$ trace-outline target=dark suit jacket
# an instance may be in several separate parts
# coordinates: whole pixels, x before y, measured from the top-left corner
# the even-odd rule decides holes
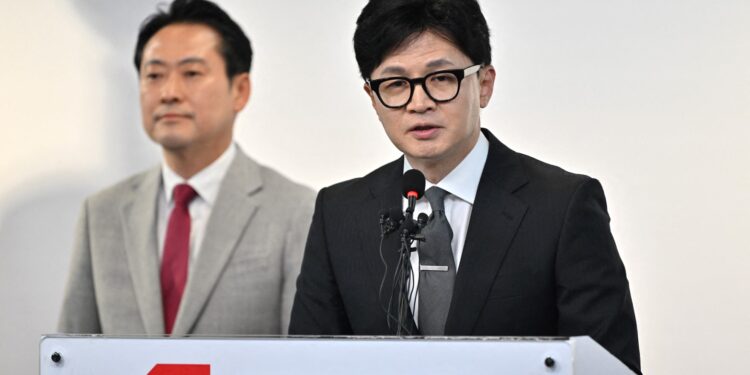
[[[640,372],[639,352],[635,317],[626,274],[611,233],[603,190],[596,179],[571,173],[510,150],[486,130],[482,130],[490,142],[488,158],[482,174],[472,212],[445,330],[446,335],[515,336],[590,336],[635,371]],[[380,255],[379,209],[402,206],[400,191],[403,157],[378,169],[364,177],[340,183],[320,191],[299,277],[289,330],[290,334],[342,334],[377,335],[394,334],[387,324],[383,298],[377,298],[384,268]],[[383,247],[390,281],[397,258],[398,234],[386,235]]]

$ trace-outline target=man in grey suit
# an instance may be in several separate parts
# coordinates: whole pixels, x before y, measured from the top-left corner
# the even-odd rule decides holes
[[[162,165],[127,179],[86,199],[82,208],[59,326],[61,332],[80,333],[176,335],[197,334],[281,334],[287,329],[296,280],[313,209],[314,192],[249,159],[231,140],[235,118],[248,102],[251,90],[250,69],[252,54],[251,44],[238,25],[215,4],[202,0],[175,0],[167,11],[154,14],[142,25],[136,47],[135,64],[139,73],[141,106],[145,131],[153,141],[161,145],[163,157]]]

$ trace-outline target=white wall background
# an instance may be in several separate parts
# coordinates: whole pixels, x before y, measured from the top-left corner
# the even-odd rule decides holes
[[[492,102],[482,115],[482,123],[513,149],[601,180],[608,197],[613,230],[629,275],[639,325],[643,369],[652,374],[715,374],[746,373],[745,358],[750,351],[750,239],[750,3],[746,0],[612,0],[602,1],[480,0],[490,25],[498,80]],[[82,198],[158,161],[158,151],[140,130],[136,75],[131,61],[138,25],[154,8],[155,0],[122,1],[68,0],[3,1],[0,22],[0,179],[0,369],[1,373],[36,373],[39,335],[54,332],[70,255],[74,223]],[[247,31],[255,48],[253,97],[237,126],[237,140],[254,158],[316,188],[363,174],[399,155],[385,136],[363,92],[351,46],[355,20],[365,1],[337,0],[219,1]]]

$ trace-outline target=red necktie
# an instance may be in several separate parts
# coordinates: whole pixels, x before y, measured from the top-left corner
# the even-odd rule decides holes
[[[187,279],[190,242],[191,219],[188,208],[189,204],[197,194],[193,188],[186,184],[179,184],[174,187],[173,194],[174,206],[169,219],[165,240],[161,268],[161,285],[165,327],[165,333],[171,334]]]

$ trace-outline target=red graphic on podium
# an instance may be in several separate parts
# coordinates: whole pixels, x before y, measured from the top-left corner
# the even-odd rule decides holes
[[[149,371],[148,375],[210,375],[210,365],[206,364],[157,364]]]

